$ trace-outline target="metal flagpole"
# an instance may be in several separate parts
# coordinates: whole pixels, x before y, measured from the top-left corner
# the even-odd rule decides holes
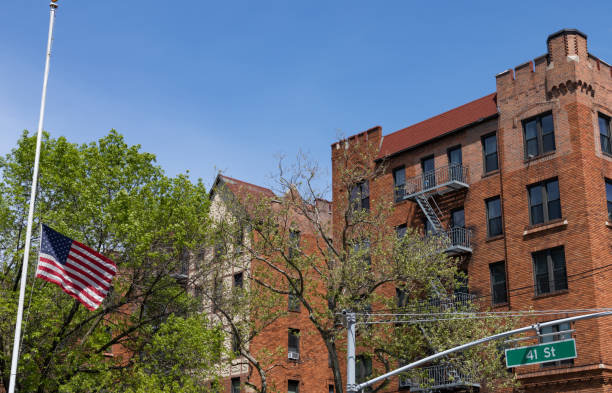
[[[18,361],[20,346],[21,326],[22,322],[29,256],[35,201],[38,177],[39,161],[46,99],[47,85],[50,63],[52,40],[53,42],[53,29],[57,7],[56,0],[51,0],[50,7],[50,18],[45,68],[44,73],[42,94],[39,119],[34,166],[27,227],[21,278],[19,298],[16,323],[11,365],[9,389],[7,393],[14,393],[15,389]]]

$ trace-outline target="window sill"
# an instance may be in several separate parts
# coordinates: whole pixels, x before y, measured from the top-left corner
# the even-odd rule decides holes
[[[481,178],[484,178],[496,175],[500,173],[500,171],[501,170],[498,169],[488,172],[482,174]]]
[[[523,236],[528,236],[537,233],[557,228],[566,227],[568,223],[567,219],[561,219],[541,224],[538,224],[534,226],[530,226],[526,227],[523,233]]]
[[[569,289],[564,289],[566,290],[561,290],[547,293],[538,295],[536,295],[531,299],[536,300],[557,296],[567,294],[569,293]]]
[[[509,302],[504,302],[502,303],[493,304],[490,306],[494,309],[504,308],[509,306]]]
[[[524,164],[526,164],[530,163],[534,161],[538,161],[540,159],[545,158],[551,156],[555,154],[556,150],[553,150],[553,151],[540,154],[536,156],[529,158],[525,158],[524,160]]]
[[[607,157],[612,158],[612,154],[604,151],[602,151],[602,155]]]
[[[607,227],[612,228],[612,222],[608,221],[606,221],[605,224]]]
[[[486,243],[491,242],[505,238],[503,232],[502,234],[490,237],[487,237],[485,240]]]

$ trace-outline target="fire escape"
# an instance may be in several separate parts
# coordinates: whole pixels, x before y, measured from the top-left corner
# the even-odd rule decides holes
[[[425,392],[429,393],[436,392],[478,392],[481,386],[473,376],[458,370],[451,365],[443,363],[421,368],[418,376],[413,376],[413,378],[409,378],[405,376],[401,376],[399,385],[400,389],[405,388],[409,388],[411,392]]]
[[[466,228],[457,226],[446,229],[439,218],[443,215],[434,198],[435,195],[441,195],[458,190],[469,188],[468,179],[468,168],[460,164],[453,164],[423,173],[417,176],[407,179],[404,188],[396,188],[396,199],[401,200],[409,199],[417,203],[429,223],[433,233],[441,238],[445,251],[450,255],[458,255],[472,252],[471,243],[471,232]]]
[[[439,218],[444,215],[433,197],[441,195],[469,188],[468,177],[468,168],[457,162],[407,179],[404,187],[396,188],[396,200],[411,200],[417,203],[429,224],[430,230],[427,236],[435,236],[446,253],[455,256],[468,254],[472,253],[471,238],[470,230],[462,226],[452,226],[446,229]],[[451,364],[443,363],[420,368],[420,374],[411,378],[404,376],[400,377],[399,389],[409,388],[411,392],[446,392],[479,391],[480,385],[473,376],[463,373]],[[458,310],[468,307],[472,304],[473,296],[467,293],[458,293],[448,296],[437,292],[433,297],[423,302],[424,312],[432,312],[432,307],[438,312]]]

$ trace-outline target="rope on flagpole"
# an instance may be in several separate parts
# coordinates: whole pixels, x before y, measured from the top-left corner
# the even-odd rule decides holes
[[[27,308],[25,318],[25,324],[24,322],[25,327],[24,327],[22,332],[20,344],[19,346],[20,350],[19,355],[21,354],[21,350],[26,330],[28,327],[29,318],[32,298],[33,298],[33,294],[35,287],[36,281],[33,281],[31,286],[31,290]],[[39,225],[40,229],[39,241],[42,242],[42,220]],[[38,252],[40,256],[40,249],[42,245],[43,244],[39,244],[39,247]],[[36,259],[39,260],[39,258]]]

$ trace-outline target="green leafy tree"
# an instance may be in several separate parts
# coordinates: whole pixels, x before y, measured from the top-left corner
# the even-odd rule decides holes
[[[385,163],[375,163],[377,147],[366,143],[341,152],[334,162],[334,214],[332,223],[327,204],[322,201],[327,192],[318,190],[320,172],[317,165],[300,156],[296,164],[288,168],[281,162],[279,174],[276,178],[279,198],[251,198],[241,202],[243,213],[235,220],[226,222],[221,237],[230,249],[238,247],[248,255],[251,287],[258,289],[247,294],[253,301],[260,296],[291,296],[299,303],[326,346],[337,392],[344,392],[342,372],[346,332],[342,322],[342,310],[350,310],[359,313],[359,322],[374,321],[376,312],[387,314],[383,319],[396,318],[388,314],[435,312],[441,321],[360,325],[358,343],[362,356],[375,366],[371,377],[396,368],[402,363],[422,358],[433,353],[506,329],[514,324],[512,320],[470,320],[451,318],[458,311],[473,311],[476,305],[469,301],[458,303],[453,297],[454,291],[462,284],[459,261],[444,254],[444,237],[423,238],[418,231],[409,229],[400,239],[390,221],[394,211],[392,197],[379,196],[364,203],[357,185],[379,181],[386,169]],[[512,375],[506,372],[501,362],[499,349],[492,343],[444,359],[453,367],[493,386],[508,386],[514,383]],[[296,247],[291,234],[296,230],[314,234],[310,244]],[[250,229],[250,236],[243,238],[232,236],[237,229],[232,224]],[[406,295],[401,305],[396,304],[396,289]],[[388,387],[388,380],[374,387],[376,391]],[[247,318],[252,309],[246,308],[242,310]],[[274,360],[268,359],[270,368]],[[420,375],[411,373],[415,379]]]
[[[188,257],[205,246],[208,227],[208,197],[202,182],[192,183],[187,176],[167,177],[156,163],[154,155],[140,151],[140,145],[129,146],[117,132],[113,131],[97,142],[79,145],[69,142],[63,137],[53,139],[45,134],[42,146],[39,183],[35,215],[35,227],[44,222],[60,232],[84,243],[113,259],[120,268],[109,294],[98,310],[90,312],[55,285],[33,277],[36,264],[36,251],[31,252],[23,339],[19,366],[18,389],[25,392],[79,392],[150,391],[203,392],[203,381],[213,381],[217,373],[216,362],[223,353],[222,332],[203,316],[194,316],[199,301],[188,295],[185,289],[198,273],[188,271]],[[34,158],[35,138],[24,132],[15,149],[0,161],[0,292],[0,373],[4,386],[8,386],[11,352],[18,293],[18,286],[24,243],[27,206]],[[34,230],[33,244],[37,247],[38,230]]]

